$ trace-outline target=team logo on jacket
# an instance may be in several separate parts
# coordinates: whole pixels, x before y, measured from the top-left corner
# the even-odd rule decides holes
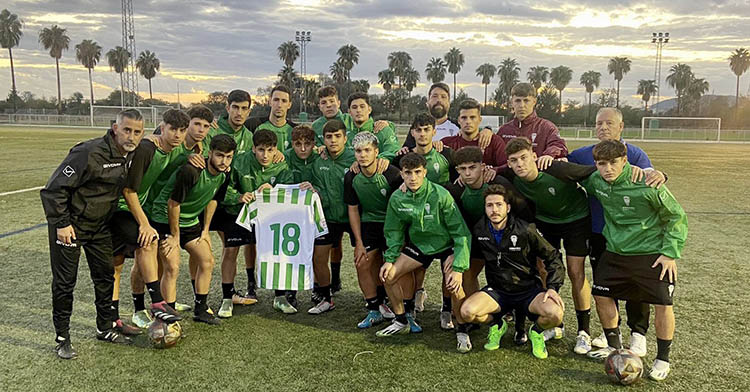
[[[551,195],[555,196],[556,192],[555,188],[553,187],[549,187],[548,190]]]
[[[537,136],[537,133],[532,133],[531,135],[531,139],[532,143],[534,143]]]
[[[75,174],[75,170],[72,167],[68,165],[62,171],[62,172],[65,176],[70,177],[74,174]]]
[[[386,196],[387,192],[387,190],[383,188],[382,189],[381,187],[380,192],[383,196]]]
[[[629,196],[623,196],[623,200],[626,206],[630,206],[630,200]]]
[[[511,235],[510,238],[511,241],[513,246],[515,247],[517,244],[518,237],[515,235]]]
[[[272,177],[270,177],[270,181],[268,181],[272,184],[275,184],[276,180],[276,177],[274,176]]]
[[[425,210],[429,215],[431,207],[429,203],[426,203],[424,209],[425,207]]]
[[[435,172],[439,172],[440,166],[438,162],[434,162],[436,163],[433,163],[433,167]]]

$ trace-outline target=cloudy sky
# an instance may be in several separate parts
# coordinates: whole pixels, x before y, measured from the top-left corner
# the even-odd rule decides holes
[[[635,93],[638,79],[654,79],[655,46],[650,41],[651,32],[666,31],[673,37],[664,50],[662,76],[677,62],[690,64],[697,75],[710,81],[712,94],[734,95],[735,79],[728,66],[728,57],[735,48],[750,47],[750,4],[747,0],[669,1],[591,0],[537,0],[532,2],[497,0],[330,0],[233,1],[133,0],[137,50],[153,50],[161,60],[161,71],[153,81],[154,96],[175,101],[179,84],[182,103],[200,101],[211,91],[243,88],[255,94],[256,89],[272,83],[283,64],[276,54],[279,43],[294,39],[295,30],[311,30],[313,39],[308,48],[307,73],[327,72],[340,46],[352,43],[361,50],[360,60],[352,72],[352,79],[369,79],[372,93],[383,92],[377,81],[377,72],[387,67],[387,54],[398,49],[409,52],[422,80],[416,90],[426,94],[427,82],[424,69],[430,57],[441,56],[455,45],[464,53],[466,62],[458,77],[458,85],[474,97],[483,100],[483,88],[474,70],[484,62],[499,64],[503,58],[512,57],[520,61],[523,80],[529,67],[567,65],[574,70],[573,82],[564,92],[564,99],[584,100],[584,89],[578,83],[581,73],[591,69],[602,73],[601,88],[613,87],[615,82],[605,69],[610,56],[628,56],[633,63],[621,86],[623,99],[633,105],[641,104]],[[106,51],[121,43],[121,10],[119,0],[9,0],[3,4],[25,22],[20,47],[13,49],[18,90],[48,96],[56,95],[54,61],[38,42],[38,31],[55,23],[67,30],[71,40],[70,49],[64,53],[61,62],[62,93],[65,98],[77,90],[88,96],[87,72],[75,59],[75,45],[85,39],[95,39]],[[120,84],[118,76],[109,69],[104,58],[94,71],[95,96],[105,96]],[[0,51],[0,87],[3,97],[10,88],[10,67],[7,49]],[[740,93],[747,95],[750,79],[747,75],[741,81]],[[675,94],[662,80],[662,97]],[[147,95],[147,80],[139,79],[141,95]]]

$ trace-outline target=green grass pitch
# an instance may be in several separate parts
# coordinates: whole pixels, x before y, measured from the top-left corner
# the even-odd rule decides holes
[[[140,390],[355,391],[495,391],[499,390],[556,391],[614,391],[622,388],[608,383],[602,364],[573,354],[575,320],[568,281],[561,293],[566,302],[565,321],[569,328],[564,339],[548,343],[549,359],[541,361],[531,357],[530,346],[516,347],[506,335],[499,351],[483,352],[486,328],[471,334],[474,350],[466,355],[456,353],[454,334],[439,330],[439,274],[434,267],[427,273],[427,310],[418,316],[425,333],[386,340],[374,337],[375,330],[358,330],[355,325],[364,315],[363,304],[354,274],[351,249],[346,246],[342,271],[344,290],[335,298],[337,309],[320,317],[305,314],[310,295],[301,292],[302,312],[288,317],[272,310],[272,292],[261,291],[258,305],[236,308],[236,316],[216,327],[183,322],[186,338],[172,350],[153,350],[145,338],[136,339],[136,345],[124,347],[100,343],[95,338],[93,290],[85,260],[81,258],[71,331],[80,358],[74,361],[57,360],[54,350],[50,294],[51,277],[46,231],[43,227],[0,239],[0,389],[29,391]],[[642,380],[631,390],[713,391],[750,390],[748,374],[750,337],[747,247],[750,216],[747,194],[750,178],[747,166],[750,145],[682,144],[636,142],[649,154],[655,166],[669,174],[668,186],[688,213],[690,234],[679,269],[676,297],[677,328],[672,352],[673,372],[665,383]],[[102,131],[0,126],[0,193],[43,185],[50,174],[75,142],[100,135]],[[0,197],[0,235],[45,222],[37,190]],[[128,320],[133,309],[128,284],[131,261],[127,261],[122,280],[121,315]],[[181,302],[192,303],[185,256],[177,293]],[[221,298],[219,269],[216,265],[209,302],[216,311]],[[656,351],[653,327],[649,330],[647,366],[652,362]],[[592,316],[592,332],[597,335],[601,330],[596,315]],[[219,260],[220,248],[218,238],[213,239],[215,257]],[[244,288],[246,277],[240,269],[237,285]],[[584,142],[571,142],[571,150]]]

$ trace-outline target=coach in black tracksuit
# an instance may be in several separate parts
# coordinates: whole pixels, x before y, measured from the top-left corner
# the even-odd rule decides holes
[[[111,234],[107,223],[121,196],[133,151],[143,136],[143,122],[141,114],[136,110],[131,109],[118,113],[118,122],[102,137],[93,139],[77,144],[54,172],[40,194],[48,225],[52,275],[53,313],[58,356],[68,359],[76,356],[70,344],[69,326],[81,246],[85,252],[95,290],[97,338],[108,342],[123,343],[129,341],[114,330],[115,316],[111,308],[114,277]]]

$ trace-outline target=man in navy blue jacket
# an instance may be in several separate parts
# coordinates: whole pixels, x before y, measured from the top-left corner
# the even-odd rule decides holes
[[[649,305],[630,301],[626,303],[627,317],[627,324],[631,328],[630,349],[640,356],[645,356],[647,352],[645,335],[649,324]],[[619,140],[625,143],[622,137],[624,123],[621,111],[617,108],[605,107],[597,111],[596,122],[596,129],[597,137],[600,141],[609,140]],[[604,216],[601,204],[595,197],[589,196],[592,225],[592,235],[590,241],[590,259],[594,270],[598,260],[606,248],[606,240],[602,233],[604,226]],[[647,173],[647,184],[659,186],[667,180],[664,174],[654,169],[648,155],[640,148],[632,144],[626,143],[628,163],[641,168]],[[586,165],[595,165],[592,151],[595,143],[575,150],[567,155],[568,162]],[[606,346],[606,339],[603,334],[592,340],[592,346],[597,347]]]

